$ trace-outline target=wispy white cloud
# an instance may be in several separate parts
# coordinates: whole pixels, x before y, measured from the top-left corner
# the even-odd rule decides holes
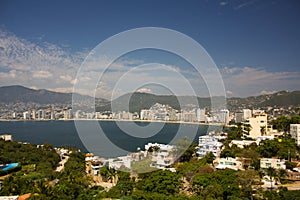
[[[226,6],[228,3],[229,2],[223,1],[222,1],[218,4],[221,6]]]
[[[73,78],[69,75],[60,75],[59,78],[64,81],[69,82],[71,82],[72,84]]]
[[[42,70],[40,71],[32,72],[32,77],[34,78],[47,79],[53,76],[54,75],[50,72],[48,71],[44,71]]]
[[[259,93],[263,95],[270,94],[272,94],[277,92],[279,92],[275,90],[271,91],[263,90]]]
[[[18,84],[30,87],[46,88],[48,89],[55,90],[55,88],[67,88],[71,91],[73,86],[72,83],[75,77],[76,72],[85,56],[83,53],[77,53],[73,54],[56,45],[45,42],[40,42],[37,44],[21,38],[6,30],[0,29],[0,69],[0,85]]]
[[[8,31],[0,30],[0,86],[18,84],[33,88],[43,88],[55,91],[64,92],[72,92],[74,84],[76,80],[76,75],[84,59],[87,55],[87,51],[71,53],[56,45],[47,43],[41,43],[37,44],[18,37]],[[113,63],[105,72],[101,78],[99,72],[103,72],[105,67],[105,57],[97,60],[90,60],[86,68],[80,70],[85,70],[85,76],[78,77],[77,80],[83,83],[83,87],[76,90],[82,93],[93,95],[96,91],[89,89],[97,87],[97,94],[105,98],[110,97],[113,91],[118,95],[128,92],[132,89],[147,92],[151,92],[146,85],[150,82],[171,85],[176,92],[175,93],[181,95],[190,94],[185,85],[187,80],[197,90],[195,94],[207,96],[207,87],[200,73],[177,66],[153,64],[147,67],[143,60],[135,59],[120,59]],[[271,92],[281,90],[292,90],[299,89],[300,72],[271,72],[262,68],[246,67],[224,67],[220,69],[225,86],[225,89],[228,96],[247,96]],[[205,73],[211,81],[206,84],[214,84],[214,71]]]
[[[138,88],[137,92],[146,93],[152,93],[152,90],[149,88],[144,87],[139,89]]]
[[[248,1],[241,3],[234,7],[235,10],[238,10],[250,5],[254,4],[255,1]]]
[[[222,74],[225,85],[227,89],[233,92],[232,96],[244,96],[257,95],[265,93],[265,95],[268,91],[289,90],[295,90],[299,89],[300,81],[300,72],[274,72],[268,71],[262,68],[246,67],[238,67],[226,68],[227,67],[220,69]]]
[[[234,93],[232,91],[228,90],[226,92],[227,95],[232,95]]]

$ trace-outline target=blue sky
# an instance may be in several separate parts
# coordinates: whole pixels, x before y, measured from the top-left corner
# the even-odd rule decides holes
[[[300,38],[300,1],[270,0],[255,0],[251,1],[237,0],[207,1],[29,1],[1,0],[0,5],[1,47],[0,85],[19,84],[34,88],[46,88],[58,91],[69,91],[74,81],[76,70],[87,53],[104,40],[120,32],[139,27],[162,27],[172,29],[183,33],[194,39],[203,46],[213,59],[221,71],[228,96],[246,96],[262,94],[282,90],[299,90]],[[34,55],[43,51],[44,58],[39,59]],[[148,56],[144,54],[134,60],[143,60]],[[48,82],[55,77],[60,77],[54,84]],[[31,80],[34,76],[39,79]]]

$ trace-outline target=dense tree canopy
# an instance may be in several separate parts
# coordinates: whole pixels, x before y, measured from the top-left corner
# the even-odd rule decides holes
[[[174,194],[179,192],[181,185],[181,176],[167,170],[163,171],[164,170],[157,170],[157,171],[150,173],[148,177],[146,177],[142,180],[137,183],[137,189],[142,190],[148,192],[154,192],[167,195],[174,195]]]
[[[279,130],[277,131],[281,131],[288,132],[290,128],[290,124],[299,124],[300,122],[300,115],[294,115],[289,118],[285,116],[282,116],[278,118],[275,120],[271,121],[271,123],[273,126],[273,128]]]

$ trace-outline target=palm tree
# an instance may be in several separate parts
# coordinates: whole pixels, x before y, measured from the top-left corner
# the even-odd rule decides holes
[[[116,176],[118,172],[116,172],[118,171],[113,168],[109,168],[108,170],[107,179],[110,180],[111,183],[115,182]]]
[[[273,183],[272,185],[273,181],[273,177],[274,179],[277,175],[277,174],[276,170],[272,167],[269,167],[267,170],[267,174],[270,178],[271,186],[271,191],[273,188]]]
[[[281,184],[282,182],[282,181],[287,175],[287,171],[284,169],[280,169],[277,174],[278,178],[280,182]]]
[[[244,124],[244,131],[246,131],[248,136],[249,136],[250,132],[252,129],[251,125],[249,124]]]
[[[261,133],[261,135],[266,135],[266,128],[265,127],[261,127],[260,131]]]
[[[261,184],[262,180],[265,175],[264,171],[260,170],[258,172],[260,185],[261,187]]]
[[[100,174],[103,181],[106,182],[108,178],[109,174],[109,170],[108,166],[105,166],[101,168],[99,172],[99,174]]]

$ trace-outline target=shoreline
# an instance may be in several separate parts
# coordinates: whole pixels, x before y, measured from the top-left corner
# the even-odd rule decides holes
[[[20,121],[25,122],[29,122],[52,121],[102,121],[121,122],[136,122],[157,123],[161,123],[178,124],[183,124],[198,125],[217,126],[230,126],[228,125],[227,125],[219,123],[211,123],[195,122],[177,121],[172,121],[154,120],[142,120],[138,119],[134,120],[130,120],[112,119],[78,119],[74,118],[72,119],[59,119],[55,120],[47,119],[26,120],[20,119],[0,119],[0,123],[1,121],[6,122],[15,122]]]

